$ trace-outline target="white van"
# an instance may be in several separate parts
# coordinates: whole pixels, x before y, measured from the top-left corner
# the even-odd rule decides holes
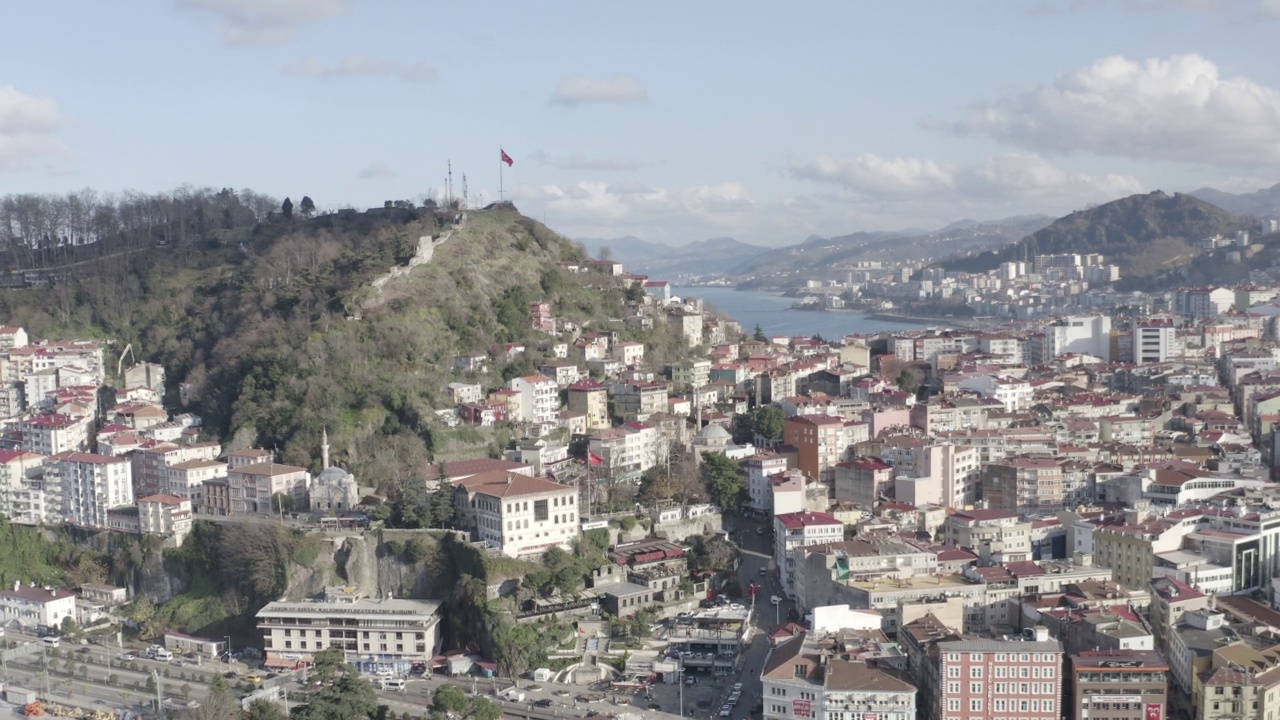
[[[172,652],[164,648],[159,648],[153,652],[154,659],[165,662],[173,660],[174,656]]]
[[[41,639],[45,646],[52,648],[58,648],[60,645],[60,638],[55,636],[47,636]]]
[[[402,678],[383,678],[381,682],[382,689],[392,691],[398,691],[403,692],[406,688],[406,681]]]

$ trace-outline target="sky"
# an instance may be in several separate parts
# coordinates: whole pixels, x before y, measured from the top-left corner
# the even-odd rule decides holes
[[[772,247],[858,231],[938,227],[963,218],[990,219],[1033,213],[1058,215],[1137,192],[1217,189],[1248,192],[1280,181],[1280,0],[988,0],[886,3],[752,0],[644,3],[384,0],[67,0],[11,4],[0,54],[0,193],[168,191],[183,185],[248,188],[279,197],[310,195],[320,209],[380,206],[384,200],[443,197],[449,162],[457,195],[465,173],[471,205],[490,203],[502,192],[522,210],[570,238],[630,236],[676,245],[722,235]],[[499,147],[515,161],[500,167]]]

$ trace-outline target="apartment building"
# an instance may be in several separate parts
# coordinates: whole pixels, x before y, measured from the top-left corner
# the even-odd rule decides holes
[[[665,460],[665,442],[656,429],[648,424],[640,422],[628,422],[620,426],[597,431],[588,440],[588,450],[603,461],[598,467],[599,472],[615,479],[633,479],[638,481],[641,474],[659,462]]]
[[[892,465],[877,457],[859,457],[847,462],[837,463],[833,469],[834,495],[835,502],[848,502],[865,509],[871,509],[879,499],[887,495],[892,495],[895,473]]]
[[[508,388],[519,393],[518,408],[518,417],[512,419],[524,422],[543,423],[554,423],[559,407],[558,385],[555,380],[541,375],[532,375],[511,379],[508,384]]]
[[[608,411],[608,394],[606,386],[590,378],[585,378],[567,387],[567,405],[569,410],[584,413],[586,417],[586,423],[588,431],[605,429],[611,427],[611,420]]]
[[[282,511],[273,498],[278,494],[290,497],[295,507],[306,507],[311,480],[311,474],[303,468],[269,462],[230,467],[227,476],[231,514],[275,514]]]
[[[191,530],[192,522],[192,503],[189,499],[165,494],[158,494],[136,500],[140,534],[151,534],[171,538],[175,546],[180,545]]]
[[[834,466],[840,462],[847,447],[845,439],[845,422],[839,418],[823,415],[805,415],[788,418],[784,421],[783,438],[785,443],[797,448],[796,466],[810,476],[822,480],[831,480]]]
[[[22,436],[22,450],[48,456],[68,452],[86,452],[90,449],[89,440],[90,417],[76,417],[55,413],[51,413],[24,419],[18,423]]]
[[[1031,545],[1032,523],[1020,519],[1017,512],[1005,509],[960,510],[949,516],[944,523],[944,531],[947,542],[958,547],[969,549],[983,559],[995,563],[1025,561],[1031,559]]]
[[[347,662],[370,674],[380,670],[407,676],[414,663],[426,663],[439,651],[441,640],[439,601],[390,598],[380,600],[365,598],[351,587],[327,588],[323,601],[276,601],[268,604],[257,613],[257,627],[262,632],[267,668],[292,668],[301,663],[310,662],[316,652],[331,647],[342,648]]]
[[[135,499],[132,482],[131,466],[127,458],[78,452],[67,452],[50,457],[45,467],[45,489],[47,502],[60,508],[61,516],[66,522],[91,528],[109,529],[108,511],[115,508],[132,506]]]
[[[785,593],[788,597],[795,597],[795,577],[796,557],[792,554],[792,550],[803,546],[842,541],[844,537],[844,524],[832,515],[822,512],[806,512],[783,513],[774,517],[774,558]]]
[[[1151,650],[1117,650],[1113,651],[1088,651],[1069,656],[1070,695],[1066,715],[1069,720],[1162,720],[1167,717],[1168,701],[1167,694],[1169,667],[1159,653]]]
[[[186,496],[189,492],[190,484],[175,483],[171,486],[169,469],[173,466],[192,461],[213,461],[222,453],[221,445],[215,441],[190,444],[179,444],[171,442],[147,441],[131,455],[135,488],[139,497],[163,493]],[[215,475],[205,479],[214,479]]]
[[[37,586],[33,583],[24,586],[20,581],[14,580],[10,587],[0,591],[0,626],[16,623],[19,627],[29,632],[38,629],[50,629],[59,630],[65,618],[75,618],[75,594],[68,590]]]
[[[1178,354],[1175,350],[1177,342],[1177,331],[1173,324],[1172,320],[1150,320],[1139,324],[1134,328],[1133,339],[1133,361],[1139,365],[1153,363],[1161,363]]]
[[[915,720],[917,688],[901,673],[875,662],[848,658],[857,652],[846,652],[841,635],[814,636],[809,633],[800,633],[773,648],[760,675],[765,720],[791,720],[795,718],[845,718],[863,720]]]
[[[36,476],[45,459],[44,455],[18,450],[0,450],[0,514],[13,521],[25,524],[37,524],[44,521],[43,514],[30,518],[29,505],[21,499],[38,483]]]
[[[993,462],[985,467],[983,481],[983,494],[990,508],[1033,514],[1051,514],[1064,509],[1063,471],[1057,460],[1050,457],[1017,457]]]
[[[611,390],[618,410],[625,421],[645,422],[653,413],[666,412],[669,388],[668,382],[650,381],[649,382],[621,383],[613,386]]]
[[[752,510],[763,513],[771,513],[773,509],[773,476],[786,471],[788,466],[788,460],[786,456],[766,451],[759,451],[756,455],[746,460],[745,465],[747,476],[748,504]]]
[[[203,490],[205,482],[226,478],[229,470],[227,463],[213,459],[196,459],[176,463],[165,467],[165,480],[162,487],[163,493],[179,497],[191,501],[193,507],[199,508],[203,500]]]
[[[1060,720],[1062,713],[1063,650],[1061,644],[1047,639],[1047,633],[1041,628],[1028,640],[962,640],[937,643],[937,662],[938,691],[931,716],[935,720],[992,720],[1014,717],[1032,720]]]

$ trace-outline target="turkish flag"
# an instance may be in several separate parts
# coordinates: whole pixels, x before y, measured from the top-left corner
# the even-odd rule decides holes
[[[513,160],[505,151],[500,148],[500,161],[508,165],[509,167],[513,165]]]
[[[603,458],[590,451],[588,453],[588,464],[593,466],[603,464],[604,460]]]

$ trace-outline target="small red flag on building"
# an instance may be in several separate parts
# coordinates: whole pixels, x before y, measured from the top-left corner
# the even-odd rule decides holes
[[[604,460],[602,457],[597,455],[593,452],[589,451],[588,454],[588,465],[598,465],[603,464]]]
[[[505,151],[500,148],[500,160],[508,166],[512,166],[514,161]]]

